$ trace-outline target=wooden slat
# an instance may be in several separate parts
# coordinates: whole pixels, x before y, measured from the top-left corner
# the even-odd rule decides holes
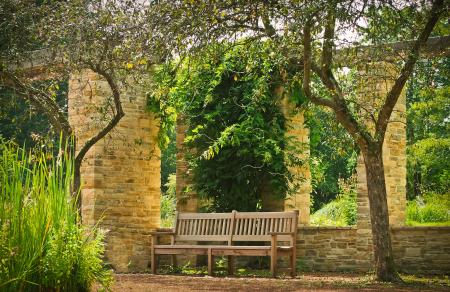
[[[187,232],[188,224],[187,220],[183,220],[182,219],[183,223],[184,226],[182,231],[181,234],[186,234]]]
[[[187,234],[188,232],[188,221],[187,220],[183,220],[184,226],[184,228],[182,234]]]
[[[198,235],[197,230],[197,224],[199,220],[193,220],[193,230],[192,234],[197,235]]]
[[[174,229],[173,230],[176,235],[177,232],[178,227],[179,229],[178,224],[179,220],[178,219],[178,211],[175,211],[174,225]]]
[[[263,218],[261,219],[260,228],[260,235],[266,234],[265,233],[265,218]]]
[[[180,212],[179,215],[179,219],[221,219],[232,218],[232,214],[230,213],[184,213]]]
[[[213,255],[228,256],[267,256],[270,254],[270,250],[264,249],[247,249],[249,250],[233,249],[229,250],[225,249],[216,249],[212,250]]]
[[[221,234],[223,235],[227,235],[226,228],[229,220],[227,219],[225,219],[223,223],[222,228]]]
[[[176,233],[177,234],[181,234],[183,226],[183,221],[181,220],[176,220],[178,221],[177,223],[178,227]]]
[[[228,238],[230,238],[226,235],[179,235],[175,237],[176,242],[177,241],[224,241],[222,242],[228,241]]]
[[[295,212],[288,211],[290,212],[237,212],[236,217],[237,218],[286,218],[291,218],[295,216]]]
[[[157,248],[156,250],[155,248],[155,254],[163,254],[182,255],[188,253],[194,255],[206,255],[207,253],[207,249],[202,248],[190,249],[189,250],[183,249],[162,248]]]
[[[229,228],[229,236],[228,245],[232,245],[234,231],[235,229],[236,220],[235,217],[236,212],[234,209],[232,212],[232,216]],[[230,266],[231,268],[231,272],[233,271],[233,267],[232,258],[229,258],[229,274],[230,272]]]
[[[242,233],[243,228],[243,224],[244,220],[242,219],[238,219],[239,223],[239,233],[237,234],[241,235]]]
[[[270,241],[271,236],[269,235],[234,235],[233,238],[233,242],[240,241],[262,241],[260,242],[266,241]],[[290,241],[292,237],[291,235],[278,235],[278,239],[281,241]]]

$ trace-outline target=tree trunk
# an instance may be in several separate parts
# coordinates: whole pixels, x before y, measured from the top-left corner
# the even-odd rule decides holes
[[[401,281],[395,267],[392,249],[392,245],[389,226],[389,219],[384,169],[382,155],[382,143],[376,143],[376,145],[370,145],[363,153],[367,178],[368,195],[369,199],[371,224],[372,229],[374,256],[377,280],[382,281],[397,282]]]
[[[81,183],[81,163],[76,160],[75,159],[74,166],[74,179],[72,189],[72,195],[76,200],[76,204],[79,216],[82,217],[82,204]]]

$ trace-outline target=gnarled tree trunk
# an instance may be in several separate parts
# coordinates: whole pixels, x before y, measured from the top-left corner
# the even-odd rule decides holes
[[[373,143],[376,145],[370,145],[367,150],[362,151],[366,169],[368,193],[370,209],[370,214],[373,240],[374,256],[377,279],[384,281],[400,282],[401,280],[395,268],[389,224],[389,217],[386,186],[382,152],[382,143]]]

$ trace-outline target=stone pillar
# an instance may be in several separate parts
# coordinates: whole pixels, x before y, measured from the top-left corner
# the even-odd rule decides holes
[[[383,162],[385,170],[385,176],[390,226],[403,226],[405,221],[406,201],[406,96],[404,90],[401,94],[392,114],[387,129],[383,146]],[[357,260],[364,261],[369,268],[373,260],[372,249],[372,239],[368,193],[367,180],[364,162],[362,157],[359,157],[357,167],[357,178],[358,192],[357,199],[358,209],[357,228],[358,226],[357,247],[358,251]],[[382,102],[384,102],[387,92],[391,88],[398,73],[391,64],[380,62],[375,64],[370,64],[369,72],[365,72],[366,76],[364,84],[361,84],[360,100],[367,110],[376,105],[379,109]]]
[[[406,178],[407,174],[406,167],[406,90],[403,90],[395,107],[388,125],[385,140],[383,147],[383,159],[387,192],[390,226],[404,226],[406,218],[406,205],[407,201],[406,196]],[[391,80],[391,85],[394,83]]]
[[[389,213],[390,226],[403,226],[405,221],[406,201],[406,95],[404,89],[393,111],[388,125],[383,146],[383,162],[385,170],[385,177]],[[391,88],[398,74],[393,65],[385,62],[380,62],[375,64],[371,64],[366,82],[362,85],[364,89],[361,93],[361,99],[366,109],[375,106],[379,108],[381,103],[384,102],[387,93]],[[358,160],[358,182],[361,186],[361,196],[367,196],[367,185],[363,188],[362,186],[367,184],[363,159]],[[359,214],[364,218],[366,214]]]
[[[298,158],[302,159],[305,163],[301,166],[291,167],[288,169],[296,176],[299,187],[296,193],[287,198],[284,205],[285,210],[299,210],[299,226],[308,226],[310,219],[310,194],[312,190],[311,185],[311,175],[309,165],[309,129],[304,124],[304,114],[293,105],[285,94],[280,94],[282,96],[280,107],[286,119],[287,135],[288,139],[293,139],[292,143],[298,144],[299,148],[300,148],[296,154]]]
[[[83,162],[81,171],[82,181],[82,205],[83,222],[87,224],[95,224],[100,221],[100,227],[108,230],[106,241],[106,259],[117,272],[146,271],[150,257],[150,242],[149,233],[160,225],[160,153],[157,142],[159,121],[146,111],[146,98],[143,92],[135,91],[122,92],[122,103],[125,115],[113,131],[93,146],[87,154]],[[69,82],[69,119],[78,138],[78,147],[105,125],[111,116],[110,108],[104,105],[111,92],[107,82],[91,71],[84,71],[79,74],[71,76]],[[106,116],[101,114],[102,107],[106,112]]]
[[[178,115],[176,123],[176,147],[177,151],[176,156],[176,185],[177,211],[186,212],[197,212],[198,208],[198,201],[197,197],[195,193],[187,189],[190,182],[189,177],[189,171],[188,164],[185,158],[187,151],[184,145],[184,141],[186,136],[187,126],[184,119],[181,115]]]
[[[364,272],[372,266],[373,259],[372,236],[370,213],[367,185],[367,181],[364,162],[362,157],[360,156],[357,163],[357,225],[356,248],[355,261],[357,261],[356,266],[361,268]],[[367,266],[367,269],[362,268]]]

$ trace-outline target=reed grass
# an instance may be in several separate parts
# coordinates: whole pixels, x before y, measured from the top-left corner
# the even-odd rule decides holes
[[[0,291],[87,291],[95,280],[108,289],[112,279],[111,271],[105,269],[102,259],[104,233],[96,227],[86,227],[82,225],[76,209],[76,200],[70,195],[73,178],[73,162],[67,147],[60,147],[57,155],[47,152],[28,152],[10,142],[0,139]]]

